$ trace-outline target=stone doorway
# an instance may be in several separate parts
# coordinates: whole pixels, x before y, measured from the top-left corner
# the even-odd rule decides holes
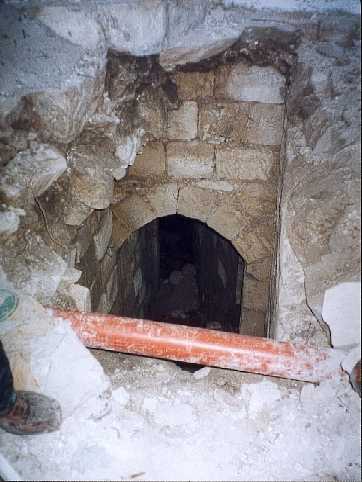
[[[118,284],[120,288],[112,313],[122,316],[143,317],[153,320],[219,330],[236,332],[240,332],[243,276],[244,272],[244,261],[229,241],[203,223],[199,221],[179,215],[171,215],[152,221],[137,231],[120,247],[118,255]]]

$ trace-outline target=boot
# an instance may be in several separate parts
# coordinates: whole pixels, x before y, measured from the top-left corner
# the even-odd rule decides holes
[[[52,432],[58,430],[61,424],[62,418],[60,406],[56,400],[34,392],[28,391],[16,391],[16,403],[11,410],[6,415],[0,416],[0,428],[10,433],[18,435],[28,435]]]
[[[352,385],[354,389],[360,396],[361,397],[362,396],[361,383],[361,359],[354,367],[350,376],[350,380]]]

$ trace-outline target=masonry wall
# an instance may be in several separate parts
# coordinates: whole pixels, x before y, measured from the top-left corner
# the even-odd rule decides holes
[[[285,78],[273,68],[234,64],[193,71],[182,70],[170,75],[176,93],[171,101],[154,88],[147,89],[140,97],[137,108],[146,128],[146,143],[128,171],[128,176],[115,184],[112,210],[114,215],[113,242],[119,246],[135,230],[157,217],[177,213],[203,222],[230,241],[246,262],[245,286],[242,315],[245,332],[263,332],[267,317],[269,292],[272,281],[271,268],[276,241],[276,223],[280,148],[283,131],[284,99]]]
[[[132,234],[119,250],[117,256],[117,266],[115,273],[117,280],[117,295],[111,310],[111,313],[123,316],[137,317],[142,318],[147,317],[149,303],[156,294],[159,286],[159,266],[160,260],[158,230],[158,223],[156,221],[145,226]]]
[[[195,249],[197,264],[197,268],[198,282],[201,295],[201,299],[202,309],[205,314],[207,319],[213,324],[209,327],[216,329],[221,329],[224,331],[232,331],[239,332],[241,319],[242,291],[242,287],[244,275],[244,262],[233,247],[230,242],[223,238],[203,224],[197,223],[194,228],[195,232]]]

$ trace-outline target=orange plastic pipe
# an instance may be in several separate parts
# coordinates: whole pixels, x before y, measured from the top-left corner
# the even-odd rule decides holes
[[[302,344],[294,344],[257,337],[244,336],[232,333],[138,319],[134,319],[96,313],[67,312],[53,309],[54,315],[70,321],[71,325],[83,343],[88,347],[115,351],[218,367],[316,383],[336,375],[340,370],[340,358],[334,349],[318,349]]]

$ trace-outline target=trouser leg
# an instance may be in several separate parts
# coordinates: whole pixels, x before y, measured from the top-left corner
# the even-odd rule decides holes
[[[12,408],[15,403],[16,397],[13,385],[13,379],[8,359],[3,348],[1,341],[0,342],[0,416],[6,414]]]

